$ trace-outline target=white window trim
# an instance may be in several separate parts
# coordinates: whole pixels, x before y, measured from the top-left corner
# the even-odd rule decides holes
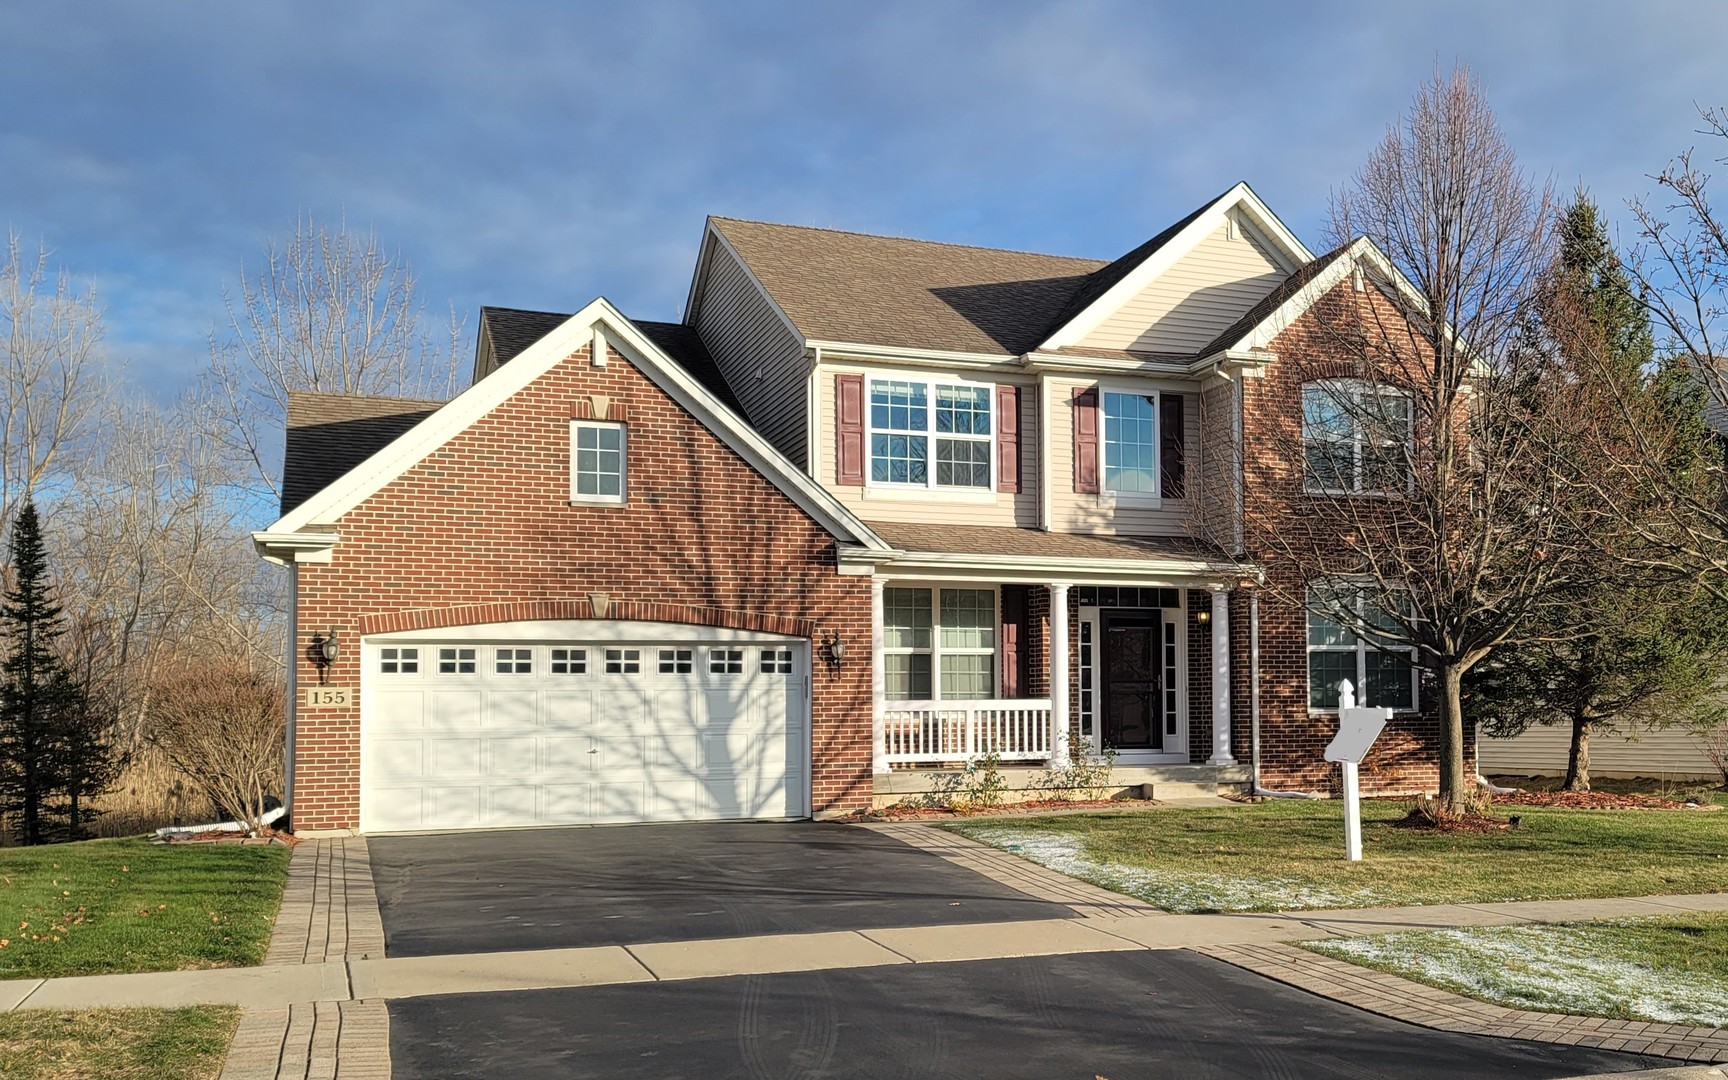
[[[621,505],[627,501],[629,490],[629,435],[626,425],[618,422],[583,419],[572,419],[570,423],[569,444],[569,495],[571,504]],[[619,433],[620,460],[619,481],[620,490],[617,496],[577,493],[577,448],[578,432],[584,428],[593,429],[616,429]]]
[[[883,647],[883,655],[929,655],[931,659],[930,687],[932,698],[887,699],[899,705],[905,702],[983,700],[997,700],[1001,685],[1001,615],[1000,586],[992,584],[889,582],[884,587],[891,589],[915,589],[931,595],[931,645],[927,648],[899,647]],[[946,648],[941,647],[940,594],[943,590],[991,592],[992,598],[992,646],[989,650],[972,648]],[[941,656],[946,655],[983,655],[987,653],[991,656],[990,683],[992,693],[981,699],[946,699],[941,697]]]
[[[976,496],[980,502],[993,501],[998,483],[998,438],[1000,426],[996,383],[971,381],[964,379],[901,374],[890,372],[865,373],[864,401],[865,417],[865,490],[901,494],[928,492],[939,493],[943,498]],[[926,440],[926,482],[921,484],[874,480],[873,447],[876,434],[917,437],[918,433],[876,428],[873,422],[873,389],[876,382],[916,383],[924,386],[926,402],[926,428],[922,435]],[[936,410],[936,390],[938,386],[985,390],[990,420],[990,432],[987,439],[969,435],[936,432]],[[984,486],[941,485],[936,482],[937,466],[935,441],[940,437],[988,444],[988,482]]]
[[[1305,404],[1299,397],[1305,396],[1309,387],[1331,387],[1333,396],[1339,398],[1369,394],[1376,396],[1403,399],[1411,405],[1406,414],[1405,448],[1407,453],[1414,448],[1414,412],[1412,395],[1396,388],[1353,378],[1311,379],[1300,386],[1298,406],[1302,413],[1301,428],[1301,468],[1304,494],[1377,498],[1391,498],[1414,495],[1415,479],[1413,469],[1407,475],[1405,489],[1402,493],[1379,488],[1362,487],[1365,434],[1357,406],[1353,405],[1347,415],[1351,425],[1352,467],[1352,488],[1330,488],[1315,484],[1309,474],[1306,457],[1309,440]]]
[[[1364,700],[1367,671],[1367,655],[1371,652],[1398,652],[1407,654],[1410,662],[1410,707],[1394,709],[1394,715],[1409,715],[1421,712],[1420,690],[1421,670],[1417,664],[1416,647],[1409,645],[1399,645],[1386,648],[1377,648],[1346,625],[1343,629],[1355,638],[1353,646],[1316,646],[1308,643],[1308,618],[1311,612],[1304,607],[1302,624],[1305,648],[1304,696],[1310,715],[1335,715],[1339,713],[1339,707],[1322,707],[1312,705],[1312,673],[1308,660],[1315,652],[1354,653],[1356,660],[1356,676],[1354,683],[1360,701]],[[1334,586],[1357,587],[1356,603],[1359,616],[1364,596],[1363,589],[1368,583],[1335,578]],[[1317,587],[1311,582],[1306,591],[1311,591]]]
[[[1155,509],[1162,507],[1162,443],[1163,431],[1162,398],[1165,391],[1155,388],[1100,382],[1098,386],[1098,500],[1101,507],[1129,507]],[[1109,488],[1107,463],[1108,451],[1106,397],[1113,394],[1152,398],[1154,431],[1153,448],[1153,473],[1159,485],[1156,492],[1122,492]]]

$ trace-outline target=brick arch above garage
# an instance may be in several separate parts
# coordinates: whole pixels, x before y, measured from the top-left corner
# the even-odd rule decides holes
[[[416,630],[429,630],[500,622],[586,620],[599,623],[626,620],[708,626],[814,639],[818,628],[815,621],[774,614],[689,605],[611,600],[604,619],[595,619],[590,601],[585,597],[579,599],[462,605],[439,608],[424,608],[366,616],[360,619],[354,630],[362,637]]]

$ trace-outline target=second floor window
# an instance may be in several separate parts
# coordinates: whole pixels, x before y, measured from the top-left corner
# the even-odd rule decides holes
[[[1162,490],[1158,463],[1157,400],[1156,395],[1106,392],[1102,396],[1103,427],[1103,487],[1105,491],[1158,496]]]
[[[1302,390],[1302,429],[1305,491],[1352,494],[1386,494],[1407,492],[1411,481],[1410,454],[1412,442],[1411,404],[1408,396],[1398,391],[1351,380],[1329,380],[1305,384]]]
[[[871,483],[950,488],[990,489],[992,453],[992,392],[990,387],[909,380],[870,380],[869,434]]]

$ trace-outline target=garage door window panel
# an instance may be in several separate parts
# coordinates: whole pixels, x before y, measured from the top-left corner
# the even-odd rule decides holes
[[[711,674],[742,674],[744,665],[744,650],[740,648],[719,648],[710,650],[710,665],[709,669]]]
[[[495,672],[499,674],[522,675],[533,674],[532,649],[522,648],[503,648],[495,650]]]
[[[639,674],[641,669],[641,649],[606,649],[605,672],[609,674]]]
[[[761,666],[760,670],[764,673],[773,673],[788,674],[792,672],[792,649],[762,649],[761,654]]]
[[[693,651],[689,649],[665,649],[659,651],[658,670],[660,674],[687,674],[693,671]]]
[[[477,669],[476,657],[478,651],[473,648],[448,647],[438,649],[438,674],[474,674]]]
[[[392,647],[381,649],[379,653],[379,669],[381,674],[419,674],[419,648],[404,648]]]
[[[550,673],[556,675],[576,675],[585,674],[587,670],[587,653],[585,649],[560,648],[551,648]]]

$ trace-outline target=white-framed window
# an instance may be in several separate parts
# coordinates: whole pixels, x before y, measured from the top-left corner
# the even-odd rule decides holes
[[[658,671],[662,674],[687,674],[693,671],[693,649],[661,649],[658,653]]]
[[[1411,400],[1405,392],[1352,379],[1333,379],[1307,383],[1302,386],[1302,425],[1304,488],[1309,492],[1353,494],[1392,494],[1408,492],[1411,482],[1410,459],[1413,437]]]
[[[1102,483],[1104,491],[1157,498],[1161,493],[1161,479],[1159,459],[1159,405],[1157,392],[1136,393],[1105,390],[1101,394],[1103,465]]]
[[[473,674],[476,670],[476,648],[442,647],[438,651],[438,674]]]
[[[997,624],[995,589],[934,588],[885,588],[884,593],[884,692],[889,700],[978,699],[995,697]]]
[[[587,649],[556,647],[550,650],[550,672],[555,675],[570,675],[585,674],[587,670]]]
[[[1360,587],[1343,584],[1310,587],[1307,623],[1309,708],[1320,712],[1338,709],[1340,683],[1348,678],[1356,688],[1358,705],[1370,707],[1388,707],[1400,712],[1416,710],[1419,672],[1414,662],[1415,650],[1391,637],[1398,625],[1383,603]],[[1327,609],[1353,612],[1357,625],[1370,629],[1367,639],[1357,634],[1350,626],[1324,613]]]
[[[641,649],[616,649],[610,648],[605,650],[605,673],[610,674],[634,674],[641,672]]]
[[[419,651],[417,647],[388,647],[379,649],[379,672],[386,674],[418,674]]]
[[[760,654],[760,672],[771,674],[790,674],[793,670],[793,663],[792,652],[791,648],[762,648]]]
[[[497,648],[495,652],[495,671],[499,674],[531,674],[533,669],[532,658],[532,650],[528,648]]]
[[[711,674],[742,674],[744,667],[744,650],[740,648],[725,647],[709,649],[709,669]]]
[[[582,420],[572,420],[571,425],[572,456],[571,475],[571,497],[573,501],[623,503],[625,495],[626,451],[626,436],[624,424]]]
[[[993,486],[993,425],[994,391],[993,386],[910,379],[870,378],[870,483],[908,486],[991,490]]]

